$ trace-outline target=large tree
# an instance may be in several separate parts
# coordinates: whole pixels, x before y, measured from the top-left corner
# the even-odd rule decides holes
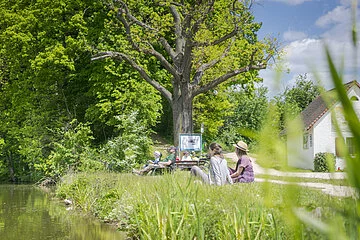
[[[108,1],[109,13],[117,17],[108,24],[119,34],[109,39],[111,44],[100,42],[97,47],[98,51],[91,59],[96,60],[107,58],[119,59],[126,62],[139,73],[141,77],[161,93],[169,102],[172,108],[174,141],[177,145],[179,133],[193,133],[193,99],[197,96],[215,88],[220,84],[231,81],[231,84],[252,84],[257,77],[259,70],[266,68],[269,61],[276,51],[274,41],[258,41],[256,33],[260,28],[261,24],[254,22],[254,17],[249,9],[254,1],[242,0],[200,0],[162,1],[156,0],[150,3],[146,0],[130,0],[124,1],[115,0]],[[149,66],[149,62],[155,62],[161,67],[154,69]],[[159,69],[163,69],[164,74],[159,76]]]

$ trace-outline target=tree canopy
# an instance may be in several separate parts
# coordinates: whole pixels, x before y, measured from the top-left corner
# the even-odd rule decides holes
[[[124,133],[124,128],[119,126],[128,124],[127,120],[120,116],[133,115],[138,119],[132,121],[148,129],[156,124],[161,112],[161,100],[150,85],[141,83],[138,76],[126,66],[111,61],[91,63],[91,42],[95,39],[99,40],[104,32],[104,24],[107,20],[107,14],[101,1],[80,1],[76,0],[58,1],[41,0],[35,1],[16,0],[12,1],[1,1],[0,10],[2,17],[0,21],[0,147],[1,168],[0,177],[7,176],[14,180],[32,180],[40,178],[54,167],[68,164],[74,162],[74,166],[81,165],[79,157],[72,153],[72,159],[60,154],[62,163],[53,161],[54,151],[61,150],[60,145],[66,147],[66,134],[80,134],[79,137],[70,138],[74,145],[84,149],[74,151],[81,154],[86,147],[94,143],[99,145]],[[81,123],[85,124],[89,129],[83,130]],[[80,142],[78,145],[74,143],[74,139]],[[148,134],[144,131],[135,134]],[[147,156],[139,151],[139,155]]]

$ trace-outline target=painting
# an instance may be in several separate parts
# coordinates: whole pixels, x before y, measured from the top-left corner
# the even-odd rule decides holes
[[[193,133],[195,134],[180,134],[180,139],[179,143],[180,147],[180,151],[201,151],[202,145],[202,138],[201,134],[197,134]]]

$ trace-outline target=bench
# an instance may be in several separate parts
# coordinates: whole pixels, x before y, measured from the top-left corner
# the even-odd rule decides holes
[[[172,169],[168,166],[164,166],[156,164],[156,165],[153,166],[146,175],[156,175],[161,174],[168,173],[172,172]]]
[[[193,160],[177,161],[175,164],[177,169],[184,170],[190,170],[192,166],[198,166],[203,168],[208,164],[208,160],[206,158],[202,158],[198,160]]]

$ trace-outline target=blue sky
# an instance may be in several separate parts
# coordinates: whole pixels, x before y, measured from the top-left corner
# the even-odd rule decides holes
[[[324,44],[326,43],[330,50],[338,67],[344,66],[344,83],[354,80],[360,81],[358,76],[359,72],[359,55],[352,45],[351,38],[352,17],[351,0],[256,0],[253,6],[252,11],[255,16],[255,21],[263,23],[262,27],[258,33],[259,39],[266,37],[273,37],[277,38],[280,44],[283,54],[282,62],[278,61],[266,70],[260,71],[260,76],[264,78],[263,85],[267,86],[270,91],[269,96],[271,97],[283,91],[288,86],[292,87],[299,75],[307,74],[308,78],[314,81],[317,79],[314,75],[314,71],[319,76],[322,85],[327,89],[331,89],[333,86],[331,82],[324,51]],[[282,67],[281,77],[276,77],[275,69],[279,66]],[[358,20],[357,27],[360,26],[359,15],[356,20]],[[359,6],[357,6],[357,16],[359,13]]]

